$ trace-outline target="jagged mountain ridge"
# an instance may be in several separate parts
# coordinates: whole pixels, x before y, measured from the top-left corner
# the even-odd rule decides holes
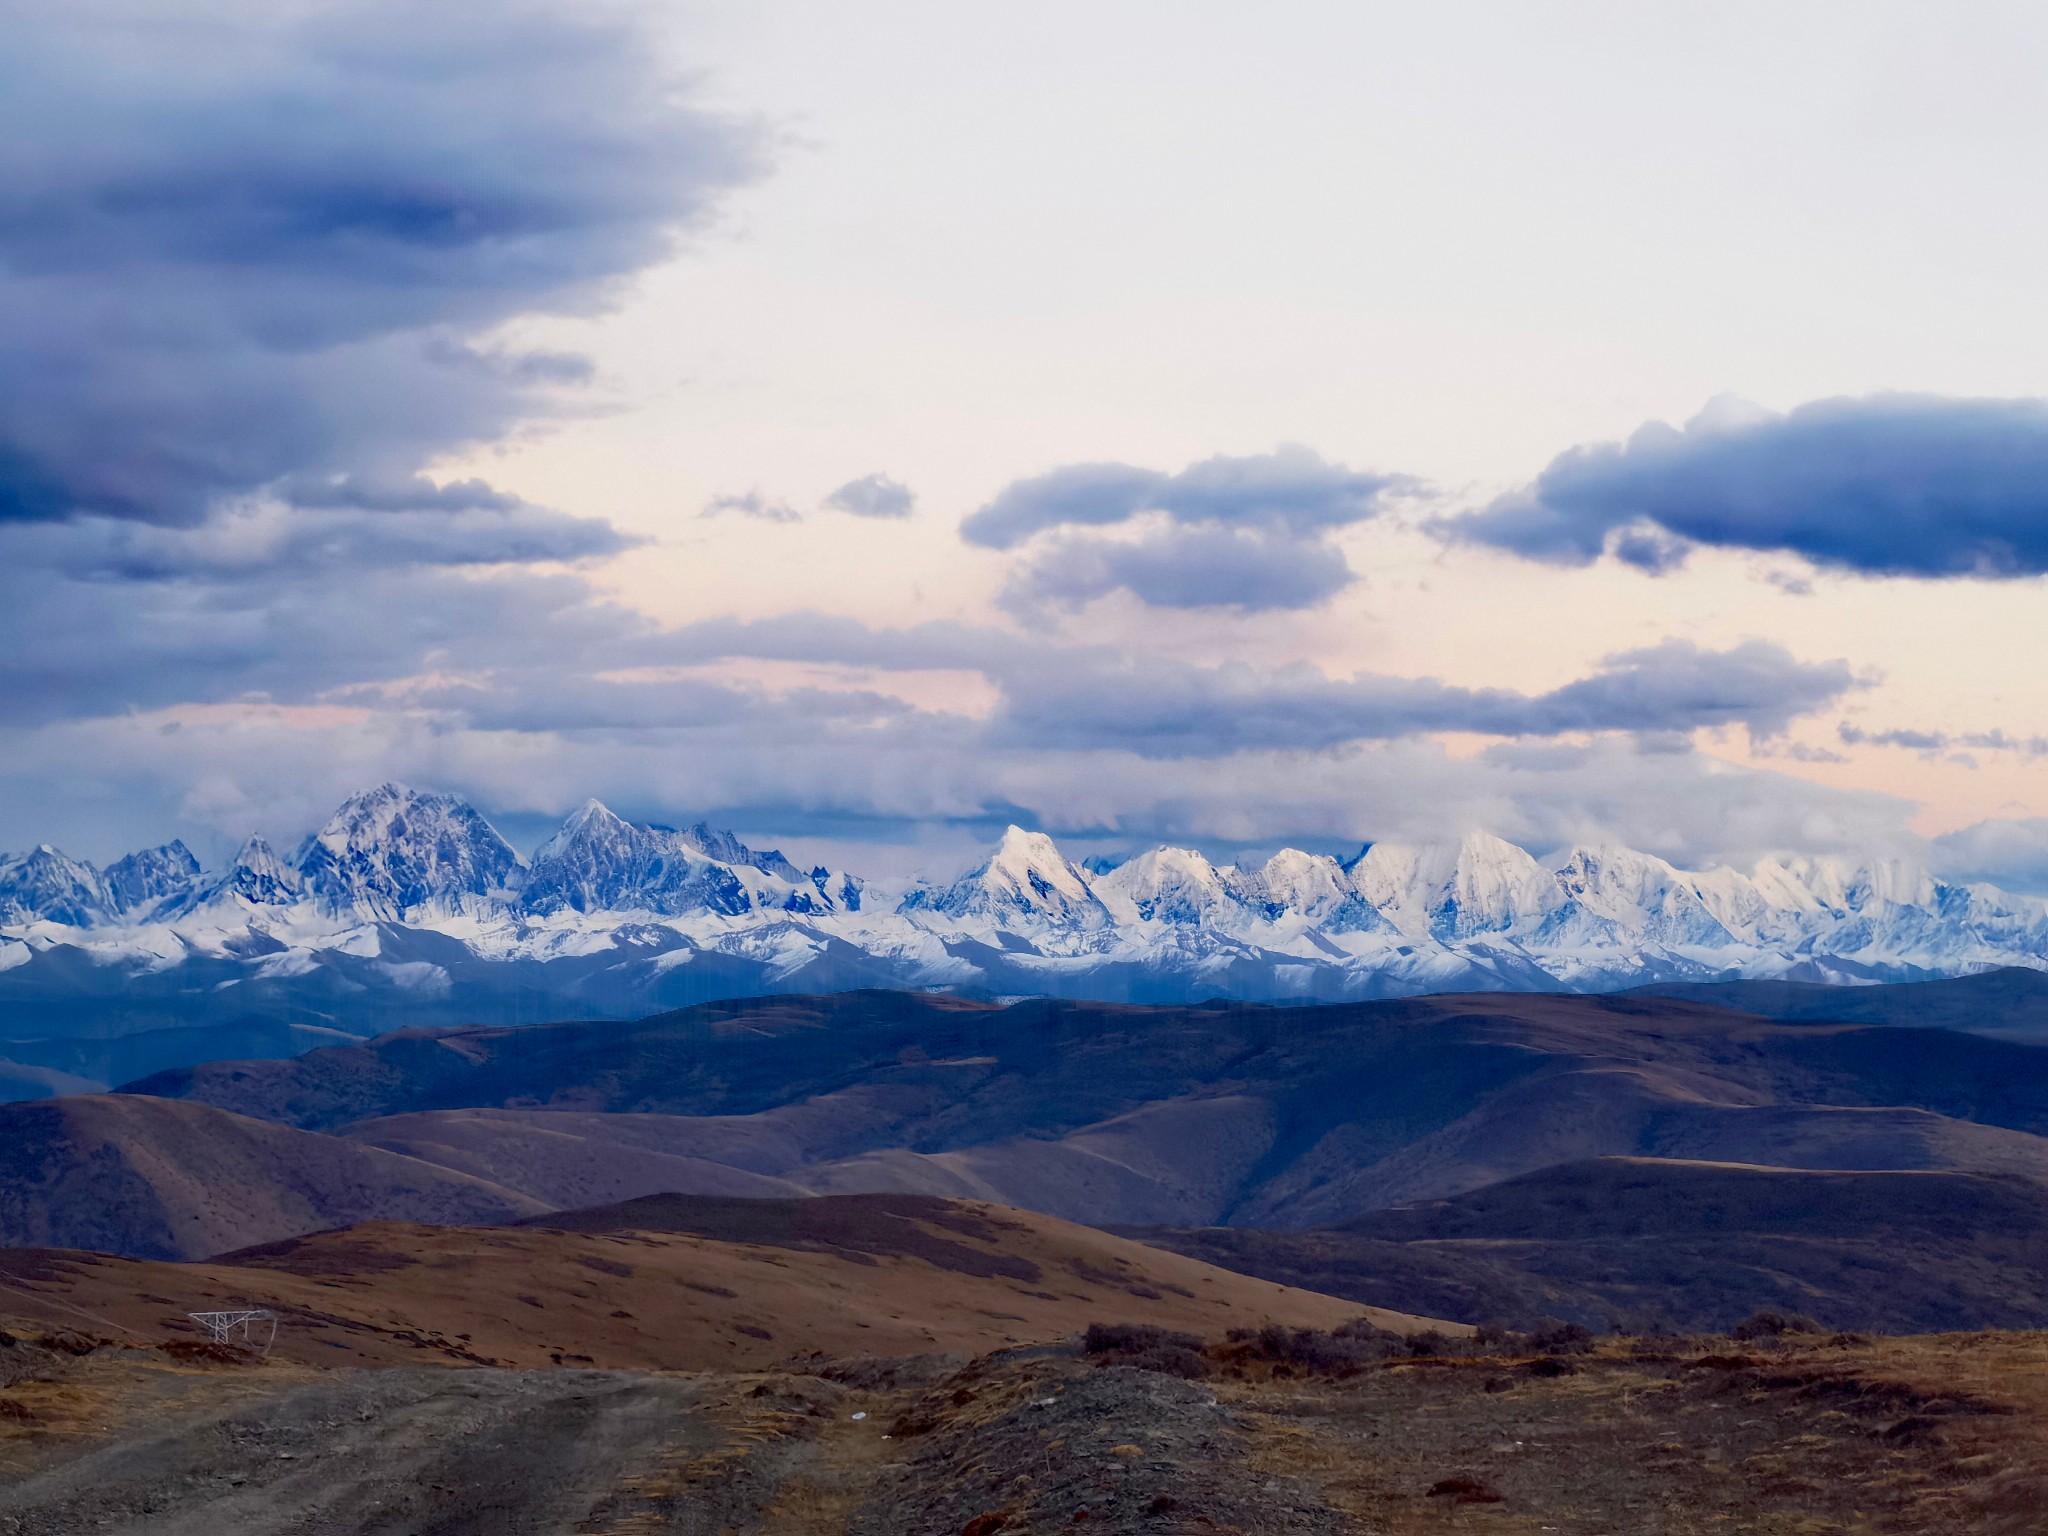
[[[953,881],[915,885],[893,903],[875,903],[854,875],[798,866],[701,823],[687,829],[627,821],[591,800],[527,860],[464,800],[384,784],[353,797],[287,858],[256,837],[222,870],[205,872],[180,842],[127,857],[101,871],[48,847],[0,859],[0,973],[31,966],[58,950],[157,973],[203,958],[276,989],[320,969],[333,989],[388,986],[445,999],[493,966],[573,963],[589,1012],[619,1012],[717,995],[858,985],[1156,1000],[1218,995],[1328,1000],[1454,989],[1603,990],[1639,984],[1702,979],[1904,980],[2048,963],[2048,901],[1941,881],[1914,867],[1792,855],[1764,860],[1753,870],[1686,871],[1635,849],[1583,845],[1547,861],[1484,831],[1448,846],[1369,845],[1351,860],[1287,849],[1256,866],[1218,865],[1196,850],[1160,847],[1113,865],[1074,863],[1045,834],[1012,827],[986,859]]]

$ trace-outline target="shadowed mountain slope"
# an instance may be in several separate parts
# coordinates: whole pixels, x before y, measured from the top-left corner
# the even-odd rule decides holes
[[[1777,980],[1682,984],[1641,988],[1629,995],[1664,997],[1703,1003],[1778,1020],[1845,1022],[1961,1030],[2048,1042],[2048,973],[2018,966],[1968,976],[1893,986],[1838,986]]]
[[[249,1118],[204,1105],[132,1096],[87,1096],[0,1107],[0,1244],[109,1251],[150,1258],[185,1259],[373,1217],[422,1221],[502,1221],[544,1209],[542,1203],[468,1175],[377,1149]]]
[[[2048,1326],[2048,1187],[2030,1179],[1951,1172],[1831,1172],[1611,1157],[1551,1168],[1452,1197],[1381,1211],[1335,1227],[1296,1231],[1126,1229],[1172,1249],[1268,1279],[1468,1321],[1501,1320],[1528,1327],[1548,1314],[1593,1326],[1719,1331],[1760,1310],[1806,1314],[1833,1328],[1896,1333]]]
[[[1036,1001],[1008,1007],[918,994],[859,993],[712,1004],[642,1021],[403,1033],[282,1062],[224,1063],[159,1075],[132,1087],[348,1137],[565,1205],[671,1190],[731,1195],[892,1190],[1000,1201],[1094,1223],[1316,1226],[1590,1157],[1633,1155],[1816,1168],[1964,1169],[2048,1177],[2048,1050],[1951,1031],[1770,1022],[1680,999],[1490,994],[1310,1008],[1124,1006]]]

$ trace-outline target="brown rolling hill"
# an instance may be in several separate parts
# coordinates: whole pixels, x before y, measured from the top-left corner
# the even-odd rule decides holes
[[[1125,1229],[1131,1234],[1242,1272],[1377,1304],[1464,1320],[1530,1326],[1548,1316],[1600,1327],[1679,1331],[1721,1330],[1760,1310],[1804,1314],[1832,1328],[1902,1333],[2048,1326],[2048,1187],[2026,1178],[1953,1172],[1833,1172],[1611,1157],[1551,1168],[1445,1199],[1376,1212],[1338,1226],[1302,1231]]]
[[[918,1197],[879,1196],[790,1201],[661,1198],[493,1228],[374,1223],[245,1250],[204,1263],[176,1264],[46,1250],[0,1251],[0,1310],[71,1328],[148,1338],[196,1331],[184,1313],[260,1306],[279,1313],[278,1355],[310,1365],[429,1363],[652,1369],[756,1369],[797,1355],[900,1356],[1052,1342],[1099,1322],[1149,1323],[1208,1336],[1271,1323],[1327,1329],[1359,1316],[1400,1332],[1446,1326],[1230,1272],[1174,1253],[1029,1212]]]
[[[134,1096],[93,1095],[0,1106],[0,1243],[10,1246],[63,1247],[169,1259],[193,1258],[368,1218],[437,1222],[504,1221],[546,1210],[548,1204],[465,1173],[371,1147],[231,1113],[202,1104]]]
[[[1098,1224],[1316,1227],[1594,1157],[1636,1156],[1816,1169],[1960,1170],[2048,1177],[2048,1049],[1949,1030],[1765,1020],[1682,998],[1483,994],[1307,1008],[1122,1006],[1037,1000],[1010,1006],[894,992],[717,1003],[637,1022],[408,1032],[284,1061],[224,1063],[158,1075],[131,1089],[199,1101],[428,1160],[557,1205],[674,1189],[710,1193],[902,1191],[991,1200]]]

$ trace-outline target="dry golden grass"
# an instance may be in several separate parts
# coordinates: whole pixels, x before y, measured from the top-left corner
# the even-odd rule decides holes
[[[1745,1532],[1782,1536],[1966,1531],[2011,1536],[2048,1530],[2048,1335],[2008,1333],[1867,1341],[1811,1338],[1764,1348],[1722,1342],[1612,1341],[1560,1378],[1531,1377],[1525,1364],[1484,1360],[1392,1366],[1333,1383],[1264,1378],[1226,1384],[1220,1389],[1249,1416],[1253,1462],[1272,1474],[1307,1478],[1365,1531],[1611,1532],[1642,1536]]]
[[[756,1370],[813,1350],[834,1356],[971,1352],[1059,1340],[1098,1320],[1150,1323],[1208,1334],[1274,1322],[1325,1329],[1361,1315],[1404,1332],[1427,1322],[1260,1280],[1057,1219],[970,1202],[947,1202],[941,1213],[966,1229],[905,1222],[905,1232],[949,1246],[952,1268],[911,1250],[862,1253],[717,1240],[680,1232],[427,1227],[378,1222],[309,1237],[236,1263],[177,1264],[65,1253],[3,1254],[16,1303],[47,1306],[38,1327],[77,1326],[81,1311],[103,1319],[104,1334],[156,1339],[192,1332],[187,1311],[256,1305],[280,1312],[277,1354],[312,1366],[439,1364],[685,1370]]]

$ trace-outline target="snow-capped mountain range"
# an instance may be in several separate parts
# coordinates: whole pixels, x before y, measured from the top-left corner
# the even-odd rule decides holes
[[[1772,977],[1851,982],[1953,975],[2015,964],[2048,969],[2048,901],[1946,882],[1906,865],[1791,856],[1695,872],[1623,847],[1579,847],[1546,861],[1485,832],[1445,846],[1370,845],[1350,860],[1286,849],[1255,867],[1216,865],[1196,851],[1162,846],[1111,866],[1075,864],[1045,835],[1012,827],[986,859],[949,883],[922,883],[879,901],[858,878],[749,848],[725,831],[628,823],[592,800],[526,859],[464,800],[386,784],[353,797],[288,857],[252,838],[225,868],[209,871],[178,841],[96,868],[47,846],[0,858],[0,999],[103,996],[189,999],[175,1017],[268,1007],[348,1026],[416,1010],[495,1017],[508,996],[539,1012],[631,1013],[715,996],[870,985],[1136,999],[1339,999],[1470,988],[1602,990],[1672,980]]]

